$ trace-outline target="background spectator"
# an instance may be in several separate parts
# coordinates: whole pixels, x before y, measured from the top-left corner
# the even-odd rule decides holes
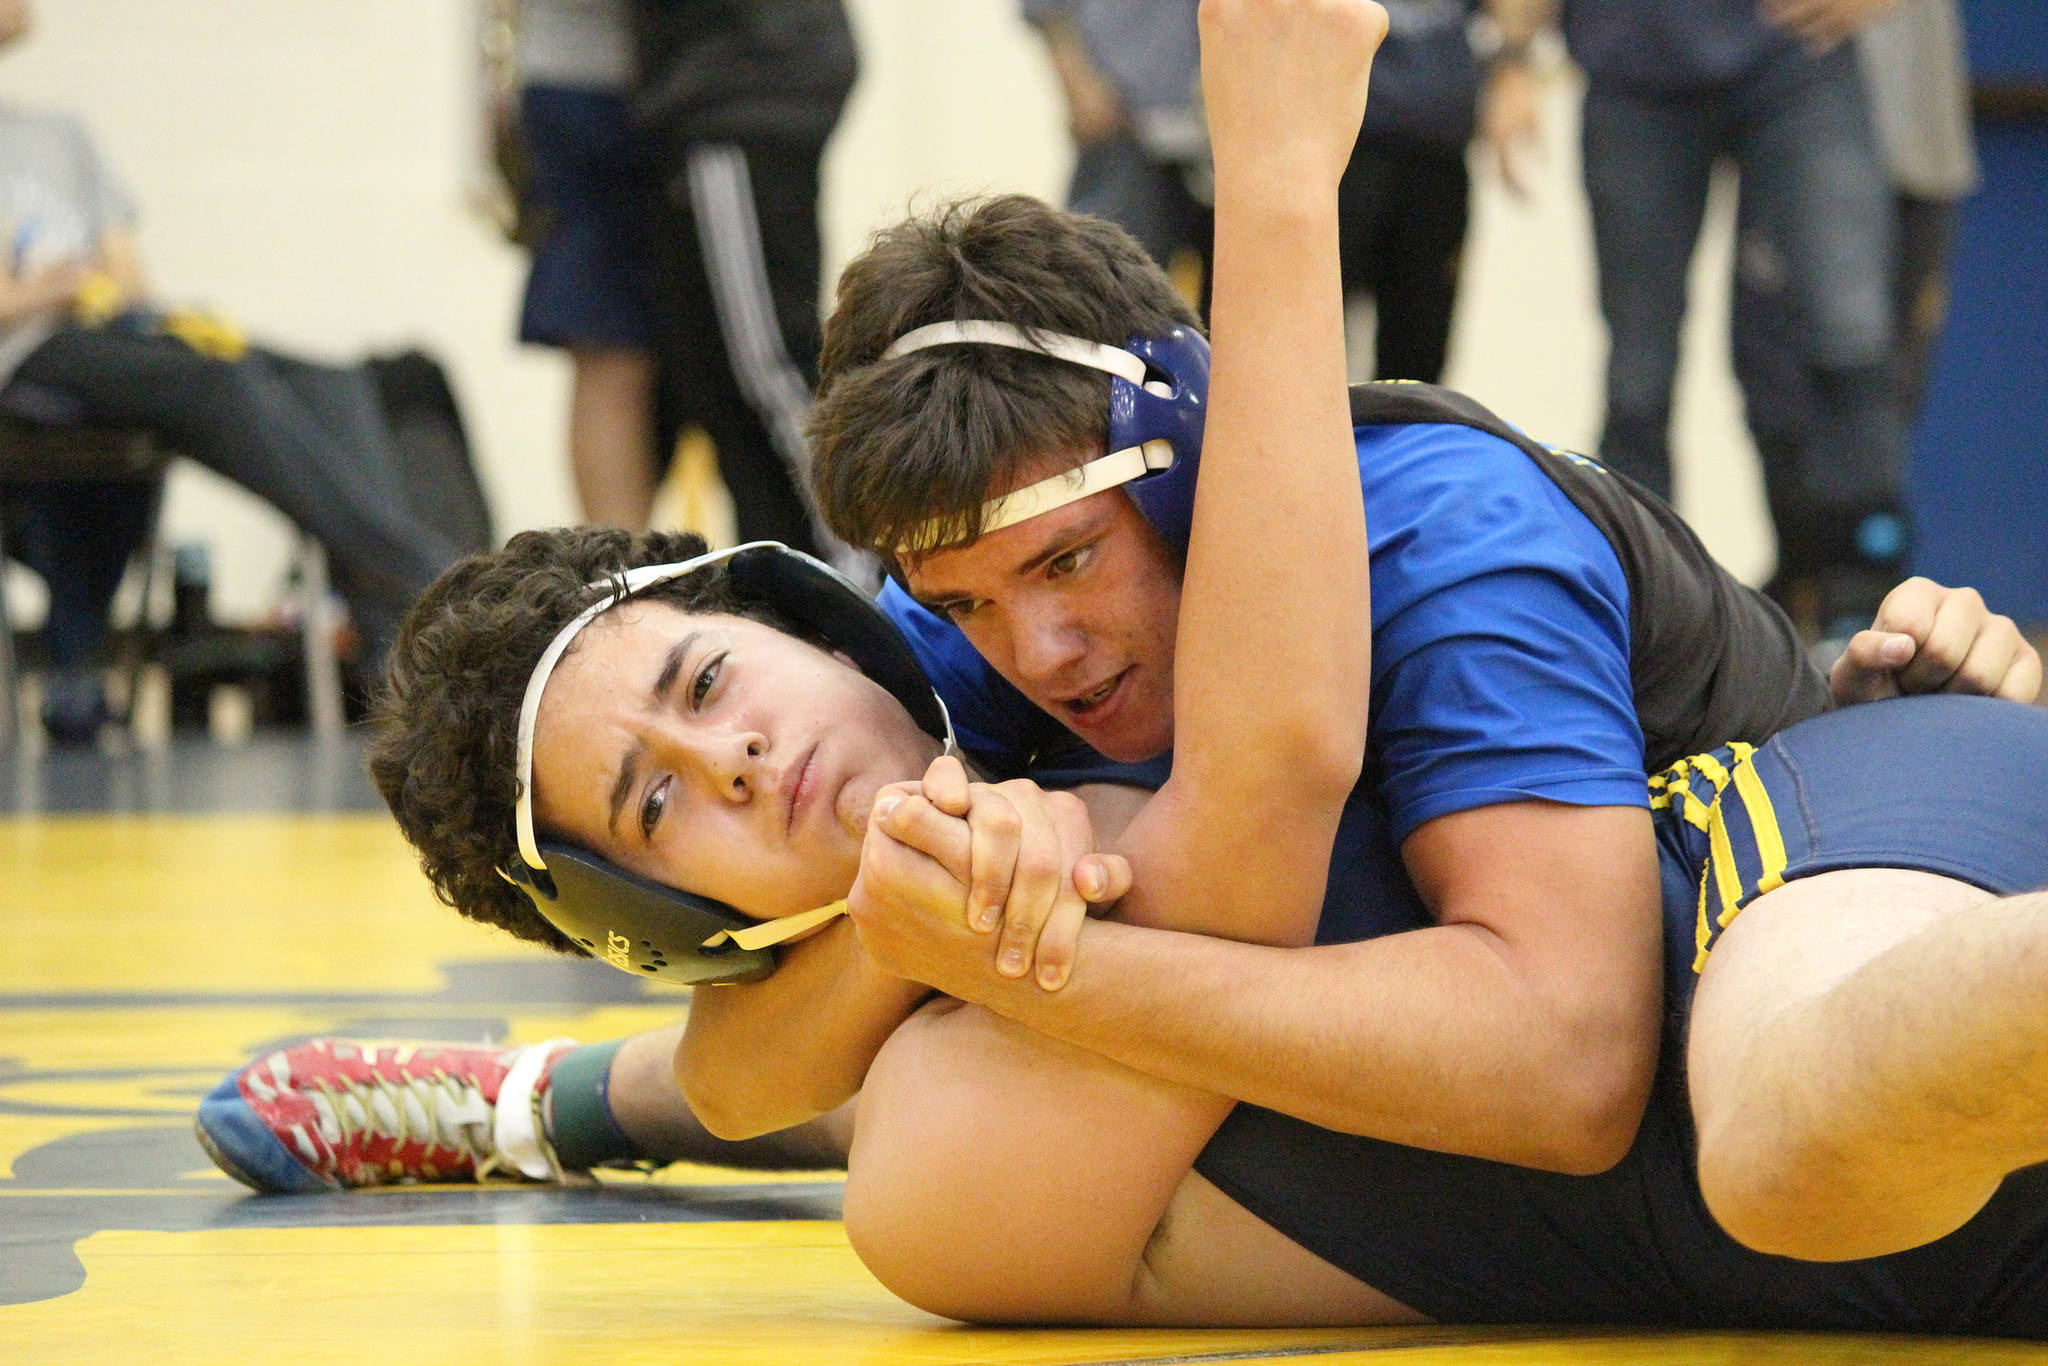
[[[804,434],[820,343],[820,160],[857,73],[851,28],[840,0],[786,0],[777,4],[713,5],[677,0],[634,0],[631,11],[638,82],[631,113],[649,140],[659,183],[652,264],[655,283],[654,338],[659,371],[656,450],[665,457],[682,427],[695,422],[710,435],[732,501],[740,540],[771,539],[832,558],[860,575],[873,575],[868,561],[830,540],[808,498],[809,448]]]
[[[1872,119],[1892,189],[1896,240],[1890,288],[1894,335],[1891,386],[1907,427],[1917,418],[1931,355],[1946,316],[1948,259],[1961,200],[1977,187],[1978,171],[1970,127],[1969,90],[1960,19],[1953,0],[1905,0],[1857,34],[1853,44],[1868,90]],[[1732,311],[1733,356],[1750,426],[1759,448],[1778,546],[1778,569],[1767,587],[1810,634],[1842,635],[1824,584],[1827,541],[1804,516],[1816,424],[1814,387],[1800,362],[1802,318],[1791,291],[1785,255],[1745,196],[1742,209]],[[1837,573],[1857,574],[1854,562]]]
[[[566,349],[573,367],[567,443],[583,516],[589,522],[646,530],[655,494],[656,474],[652,291],[649,263],[659,191],[646,145],[628,118],[626,99],[632,72],[626,0],[518,0],[513,43],[516,108],[501,114],[501,134],[514,138],[509,162],[520,170],[518,226],[533,254],[518,327],[521,341]]]
[[[1801,316],[1800,360],[1814,395],[1807,476],[1787,517],[1808,528],[1815,552],[1829,567],[1827,615],[1868,615],[1905,558],[1901,423],[1890,378],[1892,216],[1857,62],[1841,42],[1888,0],[1704,0],[1567,0],[1562,17],[1567,46],[1587,75],[1582,144],[1603,312],[1610,334],[1602,460],[1667,497],[1672,493],[1669,426],[1688,271],[1716,159],[1733,159],[1753,215],[1784,255],[1786,288]]]

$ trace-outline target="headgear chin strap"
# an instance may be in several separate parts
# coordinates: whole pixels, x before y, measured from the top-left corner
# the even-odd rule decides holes
[[[722,563],[733,597],[765,604],[851,658],[864,674],[893,695],[919,726],[953,752],[956,746],[948,712],[894,626],[859,588],[829,565],[775,542],[754,542],[675,563],[635,568],[587,585],[600,596],[559,631],[539,658],[524,693],[517,737],[515,826],[521,860],[501,874],[528,896],[544,919],[596,956],[621,969],[686,985],[756,981],[775,967],[770,946],[822,923],[844,909],[844,902],[783,919],[759,923],[725,903],[643,878],[586,849],[537,835],[532,810],[532,753],[538,711],[548,680],[574,639],[597,615],[650,588]]]
[[[885,349],[883,362],[934,346],[961,344],[993,345],[1028,351],[1111,374],[1107,455],[984,503],[979,527],[983,534],[1019,523],[1109,488],[1122,486],[1163,539],[1180,554],[1185,554],[1192,525],[1193,499],[1206,411],[1210,353],[1206,339],[1191,327],[1177,326],[1158,336],[1133,338],[1127,349],[991,320],[939,322],[909,331]],[[941,516],[920,525],[898,552],[925,553],[966,539],[964,519]]]

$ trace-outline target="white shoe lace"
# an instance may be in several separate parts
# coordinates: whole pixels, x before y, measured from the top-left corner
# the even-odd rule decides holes
[[[474,1078],[438,1068],[399,1080],[380,1077],[306,1080],[301,1089],[316,1111],[323,1137],[337,1149],[357,1143],[365,1133],[426,1146],[430,1155],[413,1175],[432,1181],[444,1174],[431,1156],[437,1149],[452,1153],[451,1169],[468,1164],[479,1182],[504,1166],[535,1180],[561,1179],[561,1169],[540,1130],[537,1080],[555,1041],[521,1050],[494,1106]],[[411,1045],[396,1046],[392,1062],[402,1069],[418,1050]],[[361,1047],[366,1061],[374,1066],[379,1048],[366,1044]],[[502,1138],[510,1138],[515,1152],[503,1151]]]

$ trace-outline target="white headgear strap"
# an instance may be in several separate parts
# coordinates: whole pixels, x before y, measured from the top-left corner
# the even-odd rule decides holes
[[[891,344],[880,358],[885,361],[933,346],[955,344],[993,345],[1028,351],[1106,372],[1166,397],[1172,388],[1160,382],[1147,383],[1145,360],[1128,350],[1062,334],[1028,329],[996,321],[968,320],[935,323],[914,329]],[[1175,456],[1170,441],[1156,439],[1115,451],[1079,466],[986,501],[981,512],[980,531],[985,534],[1029,519],[1172,465]],[[964,539],[967,529],[962,518],[936,517],[920,525],[898,552],[924,553]]]

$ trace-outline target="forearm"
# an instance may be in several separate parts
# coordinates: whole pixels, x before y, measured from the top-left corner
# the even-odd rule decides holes
[[[1057,994],[989,977],[976,992],[980,1003],[1026,1026],[1156,1077],[1277,1110],[1326,1127],[1416,1146],[1559,1170],[1598,1170],[1619,1159],[1639,1118],[1655,1056],[1654,1009],[1622,991],[1610,1009],[1564,1000],[1490,933],[1470,925],[1441,926],[1349,945],[1278,949],[1094,921],[1085,930],[1072,980]]]
[[[1125,913],[1149,921],[1154,907],[1172,907],[1187,927],[1257,942],[1302,943],[1312,937],[1337,817],[1360,772],[1366,737],[1370,623],[1366,529],[1346,387],[1336,191],[1358,124],[1371,57],[1385,22],[1377,9],[1327,9],[1295,29],[1272,29],[1258,7],[1213,5],[1203,9],[1204,82],[1217,179],[1210,402],[1176,637],[1174,775],[1118,846],[1131,860],[1138,892]]]
[[[707,1129],[723,1139],[749,1138],[808,1120],[840,1106],[857,1092],[878,1049],[930,989],[883,973],[863,951],[849,926],[841,922],[791,948],[774,974],[761,982],[742,986],[703,988],[694,993],[687,1028],[675,1055],[676,1077],[686,1100]]]
[[[1210,52],[1216,42],[1257,40],[1254,32],[1203,33],[1217,179],[1210,399],[1176,646],[1176,777],[1196,776],[1207,792],[1273,796],[1268,782],[1305,785],[1311,798],[1350,790],[1364,744],[1370,617],[1365,525],[1346,385],[1337,195],[1341,162],[1316,138],[1289,136],[1283,103],[1233,85]]]

